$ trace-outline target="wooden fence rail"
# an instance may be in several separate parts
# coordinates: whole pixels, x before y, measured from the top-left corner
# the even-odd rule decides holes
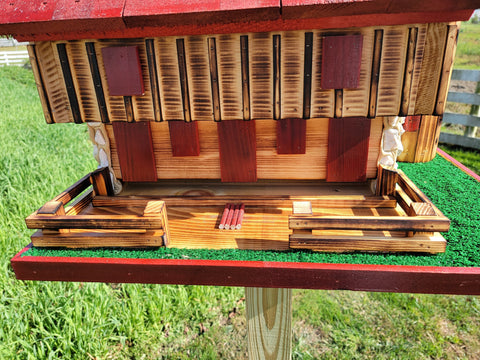
[[[23,66],[29,58],[28,51],[26,50],[17,50],[15,51],[0,51],[0,66]]]
[[[452,76],[452,80],[457,80],[477,82],[475,93],[448,92],[447,101],[457,103],[467,104],[471,105],[470,114],[459,114],[446,112],[443,117],[443,122],[446,124],[454,124],[466,126],[464,135],[458,135],[442,132],[440,135],[440,142],[465,147],[476,149],[480,150],[480,138],[476,138],[475,135],[477,130],[480,126],[480,113],[479,109],[480,105],[480,70],[453,70]]]

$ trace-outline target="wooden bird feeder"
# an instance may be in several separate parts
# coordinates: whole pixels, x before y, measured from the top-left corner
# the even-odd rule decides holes
[[[0,3],[0,32],[29,42],[29,55],[47,123],[87,123],[99,167],[26,218],[28,228],[37,229],[31,240],[38,247],[139,247],[232,248],[266,250],[309,249],[320,251],[399,251],[436,253],[445,251],[446,242],[439,233],[449,230],[449,221],[396,165],[396,161],[423,162],[431,160],[435,154],[453,63],[460,20],[468,20],[479,1],[348,0],[330,1],[251,0],[239,2],[213,1],[174,1],[134,0],[33,2],[13,0]]]

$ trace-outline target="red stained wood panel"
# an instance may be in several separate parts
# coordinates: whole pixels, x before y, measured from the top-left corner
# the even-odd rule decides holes
[[[150,122],[126,123],[128,122],[114,122],[112,123],[117,150],[121,171],[123,181],[142,182],[157,181],[157,176],[150,126]]]
[[[416,115],[414,116],[407,116],[403,125],[403,127],[406,132],[413,132],[418,130],[421,118],[421,115]]]
[[[241,120],[218,121],[217,125],[220,157],[221,179],[224,182],[253,182],[257,181],[256,163],[256,133],[254,120],[247,121]]]
[[[326,180],[329,182],[361,182],[366,180],[366,173],[371,120],[367,118],[356,117],[354,118],[331,118],[329,122],[328,141],[327,168],[327,173]]]
[[[305,154],[306,150],[306,119],[295,118],[291,119],[281,119],[277,120],[277,154]]]
[[[109,95],[114,96],[124,96],[143,95],[144,89],[142,73],[138,50],[138,46],[116,46],[102,48],[102,56],[107,79]]]
[[[480,268],[372,265],[299,263],[252,261],[145,259],[97,258],[45,257],[22,256],[28,247],[15,256],[11,261],[17,279],[26,280],[93,282],[139,283],[197,285],[291,288],[392,292],[480,295]]]
[[[168,124],[169,125],[170,139],[172,150],[172,156],[198,156],[200,153],[200,146],[198,128],[198,123],[195,121],[190,122],[180,121],[169,121]]]
[[[363,39],[363,35],[346,35],[342,36],[327,36],[323,38],[322,63],[322,70],[321,87],[324,89],[346,89],[357,88],[359,83]]]

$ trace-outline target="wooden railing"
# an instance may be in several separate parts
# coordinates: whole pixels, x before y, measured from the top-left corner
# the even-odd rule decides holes
[[[8,51],[0,51],[0,66],[22,66],[27,62],[29,58],[28,51],[26,50],[12,50]]]
[[[480,127],[480,70],[453,70],[452,76],[452,80],[459,80],[477,82],[475,93],[449,92],[447,99],[448,102],[467,104],[471,105],[470,115],[445,112],[443,119],[444,124],[455,124],[465,126],[464,136],[443,132],[440,135],[440,142],[443,143],[476,149],[480,149],[480,138],[476,137],[477,128]]]

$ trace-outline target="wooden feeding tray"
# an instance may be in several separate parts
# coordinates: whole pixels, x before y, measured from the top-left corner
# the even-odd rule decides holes
[[[202,248],[215,249],[230,248],[264,250],[308,249],[318,251],[363,251],[439,253],[445,251],[446,242],[438,232],[448,231],[449,221],[409,179],[399,170],[396,175],[394,196],[374,195],[370,183],[348,184],[305,181],[269,181],[241,185],[209,181],[170,181],[150,183],[126,183],[122,192],[114,197],[107,168],[89,174],[27,218],[27,227],[39,230],[32,235],[33,245],[40,247],[151,247]],[[227,204],[244,204],[244,212],[241,228],[225,230],[219,228]]]

